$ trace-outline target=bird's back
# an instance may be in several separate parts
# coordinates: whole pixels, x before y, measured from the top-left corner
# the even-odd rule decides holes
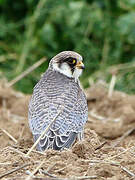
[[[58,72],[48,69],[41,79],[37,84],[34,89],[34,91],[30,101],[29,108],[29,125],[34,137],[35,142],[41,134],[50,124],[54,120],[46,134],[43,136],[38,144],[38,150],[42,151],[46,149],[51,148],[59,150],[65,147],[70,147],[74,142],[77,137],[77,135],[83,131],[83,126],[87,120],[88,112],[86,98],[83,92],[78,84],[73,78],[70,78]],[[58,116],[55,120],[55,118],[58,114]]]

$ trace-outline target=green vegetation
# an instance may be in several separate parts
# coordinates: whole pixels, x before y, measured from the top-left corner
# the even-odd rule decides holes
[[[89,76],[94,80],[100,79],[104,79],[109,82],[111,75],[107,70],[113,65],[127,63],[124,68],[118,71],[117,77],[116,88],[129,93],[135,93],[135,0],[58,0],[25,0],[21,1],[15,0],[0,0],[0,77],[6,76],[10,80],[20,74],[26,69],[31,66],[40,59],[45,56],[48,60],[61,51],[66,50],[73,50],[79,52],[84,58],[86,69],[81,79],[84,86],[87,88]],[[34,85],[48,66],[48,61],[47,61],[26,77],[24,78],[15,85],[16,88],[26,93],[30,93]]]

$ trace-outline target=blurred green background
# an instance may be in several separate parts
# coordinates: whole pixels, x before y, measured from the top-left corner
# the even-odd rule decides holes
[[[40,59],[45,56],[48,60],[26,77],[15,84],[15,88],[26,93],[31,93],[33,87],[40,77],[40,76],[48,66],[49,59],[61,51],[66,50],[75,50],[83,56],[86,69],[80,79],[85,88],[89,86],[89,81],[93,81],[95,82],[100,78],[110,83],[111,74],[109,69],[113,66],[119,67],[120,68],[117,73],[116,89],[130,93],[135,93],[135,0],[37,0],[0,0],[0,77],[6,77],[10,81],[35,63]]]

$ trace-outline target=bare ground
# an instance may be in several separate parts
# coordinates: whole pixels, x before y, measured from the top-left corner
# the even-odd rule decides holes
[[[31,179],[50,180],[54,179],[65,180],[95,179],[100,180],[128,180],[135,179],[135,135],[134,131],[135,125],[135,96],[128,95],[124,93],[115,91],[110,99],[108,96],[108,91],[106,87],[100,83],[93,85],[90,89],[86,90],[87,100],[88,98],[89,114],[89,119],[85,128],[85,137],[84,141],[75,143],[73,147],[70,149],[59,152],[51,150],[48,150],[44,153],[40,153],[35,150],[32,151],[28,158],[26,154],[33,144],[32,136],[29,130],[27,116],[28,103],[30,96],[17,92],[10,88],[7,88],[5,82],[1,81],[0,84],[0,154],[0,179],[16,180],[23,179]],[[35,170],[35,175],[30,178],[30,174],[34,172]],[[13,170],[17,170],[14,172],[9,172]],[[10,134],[13,137],[9,137]],[[16,168],[20,167],[20,170]],[[20,166],[27,165],[24,167]]]

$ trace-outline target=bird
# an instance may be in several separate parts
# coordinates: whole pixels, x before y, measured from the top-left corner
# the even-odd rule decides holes
[[[81,55],[76,52],[72,51],[63,51],[55,56],[50,60],[48,68],[39,81],[35,86],[29,103],[28,114],[29,127],[33,135],[34,142],[39,140],[36,147],[38,151],[44,151],[48,149],[51,149],[60,151],[66,149],[71,148],[78,139],[80,141],[84,139],[84,127],[87,121],[88,117],[88,109],[87,102],[85,94],[81,88],[79,78],[82,73],[84,68],[83,59]],[[44,131],[45,131],[45,134],[41,135]]]

